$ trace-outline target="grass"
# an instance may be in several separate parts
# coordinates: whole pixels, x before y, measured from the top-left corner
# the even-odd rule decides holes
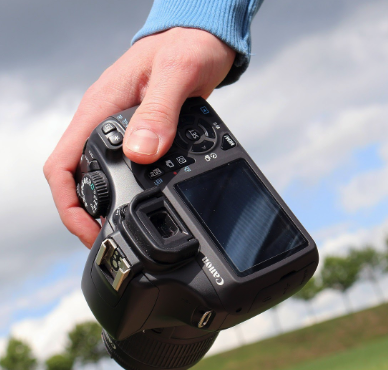
[[[388,304],[383,305],[341,317],[245,346],[220,354],[205,359],[192,369],[199,370],[234,370],[249,369],[272,370],[335,370],[339,369],[344,370],[350,369],[355,370],[388,370]]]
[[[387,351],[388,347],[388,336],[386,337],[349,350],[325,357],[321,359],[311,361],[307,361],[295,366],[286,368],[283,370],[329,370],[388,370],[388,355]]]

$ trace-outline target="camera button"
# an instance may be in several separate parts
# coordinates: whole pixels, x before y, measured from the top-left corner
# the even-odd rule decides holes
[[[90,162],[88,168],[89,166],[89,171],[96,171],[101,169],[97,160],[94,160]]]
[[[197,130],[195,129],[187,129],[185,135],[189,140],[194,141],[198,141],[201,137],[202,134]]]
[[[206,121],[202,119],[200,119],[198,123],[198,125],[204,132],[206,137],[214,139],[216,138],[216,135],[213,128],[211,124],[210,124]]]
[[[191,149],[192,152],[202,152],[206,151],[210,149],[214,146],[214,142],[212,141],[204,140],[203,142],[196,144],[193,145]]]
[[[176,160],[172,157],[167,157],[169,158],[166,158],[161,161],[163,165],[163,166],[166,170],[167,171],[173,171],[180,168]]]
[[[185,167],[196,162],[195,161],[193,158],[187,157],[183,155],[179,155],[175,156],[176,163],[177,161],[180,167]]]
[[[83,156],[82,154],[81,159],[79,165],[80,172],[83,173],[89,172],[89,163],[84,154]]]
[[[108,136],[107,137],[110,144],[114,146],[118,146],[122,144],[123,140],[123,135],[119,132],[115,132],[113,133],[112,133]]]
[[[105,123],[102,127],[102,132],[105,134],[107,134],[111,132],[116,130],[116,128],[113,124],[108,122],[109,123]]]
[[[165,173],[161,167],[157,166],[158,167],[152,167],[148,170],[147,174],[149,178],[150,179],[152,180],[157,178],[161,176]]]
[[[232,138],[230,134],[224,134],[222,138],[221,149],[225,151],[235,147],[236,145],[236,141]]]

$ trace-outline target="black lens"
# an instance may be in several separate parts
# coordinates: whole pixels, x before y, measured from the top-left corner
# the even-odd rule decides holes
[[[154,330],[147,330],[135,334],[125,340],[117,341],[111,338],[107,332],[103,330],[102,337],[105,345],[111,357],[121,366],[127,370],[146,370],[167,369],[184,370],[193,366],[200,361],[211,347],[218,335],[218,332],[209,333],[204,331],[187,326],[181,327],[165,328]]]

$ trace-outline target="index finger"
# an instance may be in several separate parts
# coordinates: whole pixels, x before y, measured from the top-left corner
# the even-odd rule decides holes
[[[136,104],[138,96],[117,88],[118,84],[116,80],[121,78],[120,74],[114,74],[114,79],[104,78],[93,86],[85,95],[72,121],[60,140],[54,151],[44,166],[44,172],[51,189],[54,201],[62,221],[69,231],[76,235],[87,247],[91,247],[100,230],[99,224],[84,210],[80,206],[76,193],[76,185],[73,177],[81,156],[83,146],[93,129],[108,116]],[[123,89],[128,85],[128,80],[126,80]],[[107,88],[114,85],[115,89]]]

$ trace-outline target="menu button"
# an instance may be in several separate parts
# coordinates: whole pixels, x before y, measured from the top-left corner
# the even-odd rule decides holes
[[[224,134],[222,139],[221,148],[223,150],[228,150],[235,147],[236,145],[236,143],[234,139],[228,134]]]

